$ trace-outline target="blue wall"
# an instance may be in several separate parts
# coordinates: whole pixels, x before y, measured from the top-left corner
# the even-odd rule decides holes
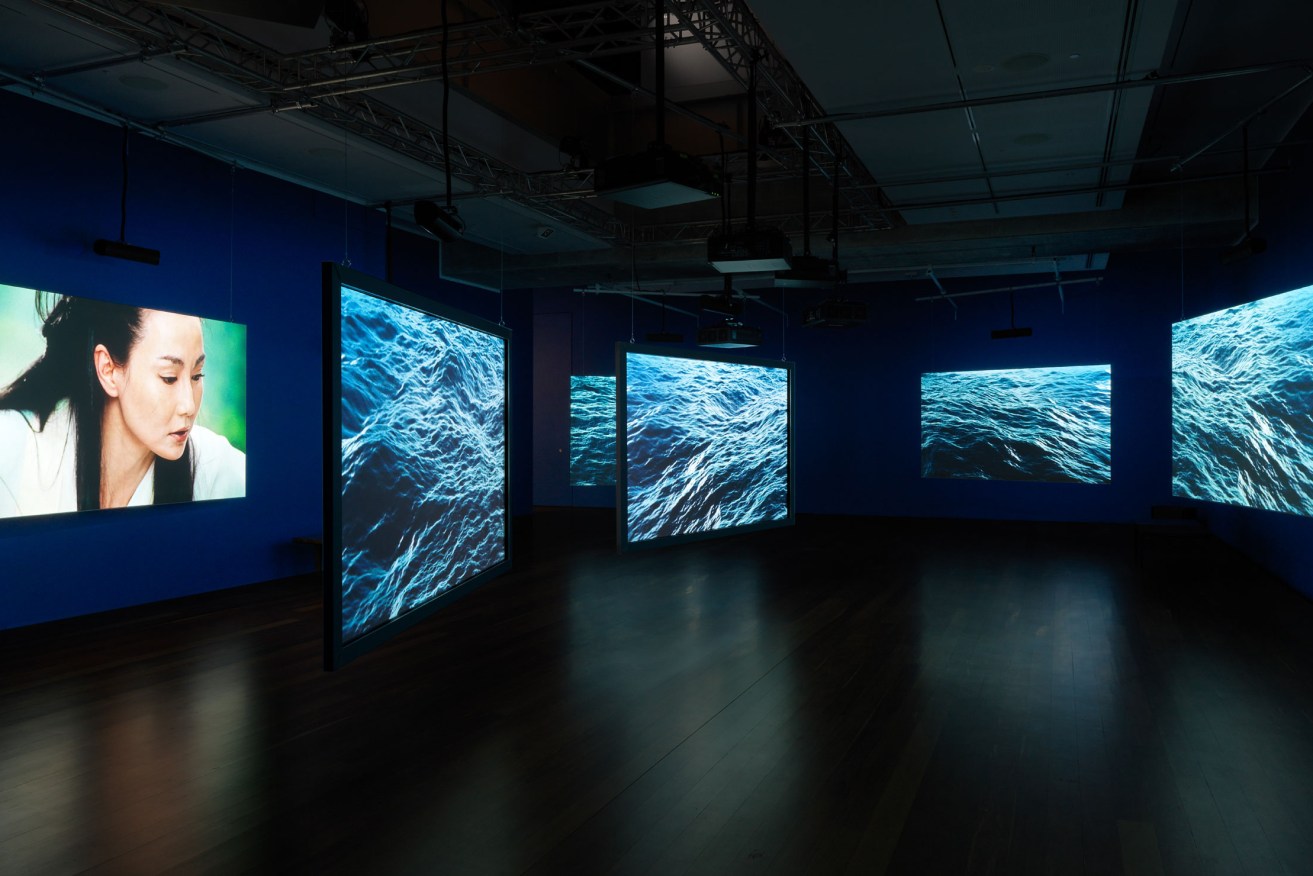
[[[1067,287],[1064,306],[1054,288],[1016,293],[1017,324],[1034,328],[1033,337],[993,341],[989,331],[1010,325],[1007,294],[959,299],[957,317],[948,303],[915,301],[936,291],[929,280],[853,286],[849,295],[869,302],[872,317],[866,326],[845,330],[788,328],[783,331],[785,353],[797,363],[795,392],[798,511],[812,513],[1126,523],[1147,520],[1152,505],[1187,502],[1171,497],[1171,324],[1175,321],[1313,282],[1313,259],[1302,239],[1313,219],[1300,193],[1313,189],[1313,179],[1288,179],[1265,202],[1262,232],[1272,243],[1268,253],[1231,268],[1220,268],[1216,251],[1188,250],[1183,259],[1179,252],[1114,255],[1101,283]],[[1102,485],[927,479],[920,477],[920,376],[924,372],[1106,363],[1112,364],[1112,483]],[[1198,502],[1216,532],[1307,594],[1313,595],[1313,519]],[[630,338],[630,307],[626,298],[542,290],[534,305],[539,312],[572,314],[572,374],[614,373],[614,343]],[[766,307],[750,305],[744,319],[765,329],[766,343],[748,355],[773,358],[781,355],[780,315]],[[950,292],[1036,282],[1034,276],[943,281]],[[639,304],[635,312],[637,338],[660,327],[660,311]],[[820,294],[790,290],[782,301],[792,320]],[[697,324],[685,316],[669,315],[670,326],[692,340]],[[610,493],[575,498],[576,504],[614,504]],[[772,305],[781,305],[780,293],[769,289],[763,294]]]
[[[228,166],[140,135],[132,135],[127,240],[163,252],[158,268],[100,257],[90,252],[93,240],[118,236],[121,130],[10,94],[0,92],[0,116],[13,134],[0,142],[7,208],[0,217],[0,282],[232,320],[248,325],[248,485],[245,499],[0,521],[3,584],[0,588],[0,629],[309,572],[315,567],[311,549],[290,544],[295,535],[318,535],[322,530],[321,262],[342,260],[344,220],[353,268],[382,277],[385,270],[385,223],[381,214],[353,206],[344,212],[341,200]],[[527,296],[507,296],[507,321],[513,331],[512,423],[523,424],[512,445],[513,511],[528,513],[530,310]],[[393,280],[398,284],[496,320],[497,295],[438,281],[436,244],[403,234],[397,236]]]

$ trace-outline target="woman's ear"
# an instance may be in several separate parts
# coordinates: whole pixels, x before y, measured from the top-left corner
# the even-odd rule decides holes
[[[97,344],[93,351],[93,365],[97,379],[105,393],[110,397],[118,398],[120,390],[118,383],[119,373],[112,358],[104,344]]]

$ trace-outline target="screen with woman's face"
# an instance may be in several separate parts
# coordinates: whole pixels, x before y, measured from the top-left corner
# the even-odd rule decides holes
[[[0,285],[0,517],[26,516],[245,496],[246,412],[246,326],[236,323],[29,288]]]
[[[340,580],[329,580],[329,665],[336,666],[417,619],[444,599],[490,571],[504,568],[509,555],[508,480],[507,335],[475,326],[474,318],[435,312],[437,305],[368,278],[335,268],[346,279],[329,290],[341,307],[327,317],[337,322],[337,345],[326,376],[338,395],[327,413],[339,421],[330,428],[337,440],[327,451],[327,488],[335,499],[328,526],[331,556],[340,566]]]

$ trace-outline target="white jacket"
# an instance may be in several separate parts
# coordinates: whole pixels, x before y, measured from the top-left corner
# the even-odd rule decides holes
[[[44,429],[37,432],[35,415],[17,411],[0,411],[0,518],[77,511],[76,488],[76,431],[67,402],[61,402],[48,419]],[[245,455],[231,446],[227,439],[204,427],[194,426],[189,437],[194,465],[193,500],[245,497]],[[133,506],[153,504],[153,461],[128,503]]]

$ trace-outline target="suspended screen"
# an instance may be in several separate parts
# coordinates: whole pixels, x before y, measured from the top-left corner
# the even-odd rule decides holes
[[[631,546],[793,523],[791,396],[792,363],[737,359],[704,353],[672,353],[664,349],[622,344],[617,347],[619,433],[617,502],[620,545]]]
[[[1306,287],[1176,323],[1172,329],[1173,494],[1177,496],[1313,516],[1313,287]]]
[[[509,556],[507,363],[509,334],[506,330],[334,265],[326,265],[329,340],[326,382],[331,396],[325,410],[331,421],[326,459],[328,556],[337,568],[327,582],[329,666],[337,666],[422,618],[447,598],[506,568]]]

